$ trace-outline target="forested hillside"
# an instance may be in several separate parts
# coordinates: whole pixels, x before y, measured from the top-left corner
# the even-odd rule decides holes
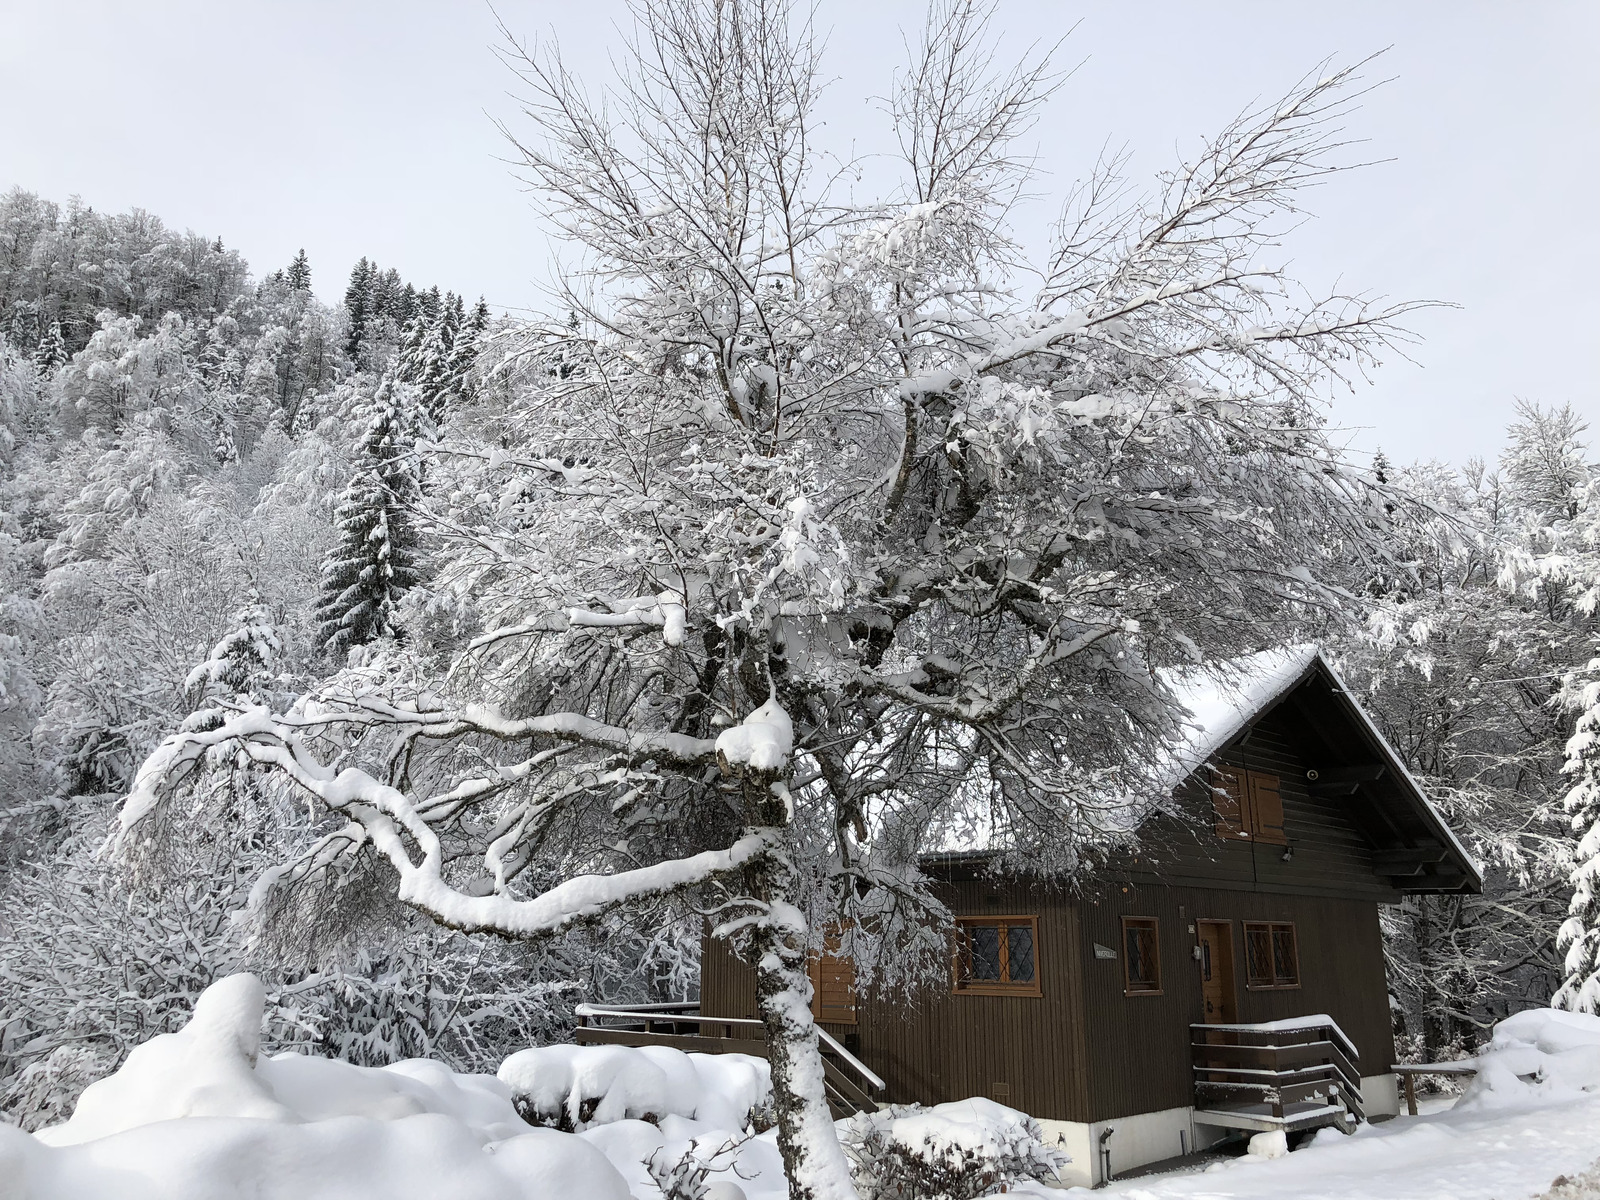
[[[0,1107],[40,1122],[140,1041],[180,1020],[211,979],[264,958],[259,937],[270,937],[277,1042],[314,1044],[362,1062],[430,1053],[465,1066],[564,1028],[573,1000],[587,994],[650,994],[650,948],[617,929],[535,951],[473,944],[412,915],[376,887],[337,923],[278,920],[268,929],[236,918],[260,872],[297,854],[324,816],[225,770],[193,802],[219,818],[194,837],[180,837],[137,868],[101,852],[109,825],[141,762],[176,727],[213,720],[219,705],[250,701],[282,708],[372,644],[437,619],[424,602],[428,544],[407,506],[428,484],[419,448],[479,399],[478,352],[493,332],[487,306],[360,261],[336,307],[317,300],[305,254],[259,278],[219,239],[172,231],[143,211],[112,216],[13,190],[0,201],[0,899]]]

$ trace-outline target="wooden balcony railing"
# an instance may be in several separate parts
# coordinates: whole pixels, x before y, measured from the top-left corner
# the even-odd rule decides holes
[[[580,1023],[575,1035],[578,1044],[666,1045],[691,1053],[740,1053],[768,1057],[762,1022],[756,1019],[700,1015],[697,1001],[669,1004],[599,1006],[581,1003],[574,1009]],[[880,1105],[872,1093],[883,1094],[886,1082],[819,1026],[817,1030],[822,1052],[825,1089],[836,1117],[863,1111],[876,1111]]]
[[[1358,1050],[1330,1017],[1321,1015],[1260,1024],[1196,1024],[1191,1026],[1197,1121],[1248,1128],[1283,1128],[1290,1131],[1332,1124],[1350,1133],[1364,1117]]]

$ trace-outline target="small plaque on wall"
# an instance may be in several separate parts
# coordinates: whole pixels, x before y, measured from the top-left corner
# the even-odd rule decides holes
[[[1096,959],[1105,959],[1112,960],[1117,958],[1117,952],[1109,947],[1099,943],[1094,943],[1093,948]]]

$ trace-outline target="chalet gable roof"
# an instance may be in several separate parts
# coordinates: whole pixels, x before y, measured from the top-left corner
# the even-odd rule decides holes
[[[1189,713],[1181,735],[1170,743],[1165,761],[1155,764],[1157,787],[1170,793],[1248,738],[1255,724],[1285,705],[1293,711],[1297,733],[1304,738],[1311,764],[1303,786],[1316,797],[1333,799],[1371,847],[1375,872],[1402,893],[1478,893],[1483,885],[1479,867],[1368,714],[1315,644],[1275,648],[1233,660],[1165,671],[1162,679]],[[995,859],[996,850],[952,847],[923,857],[925,869],[945,871],[962,863],[972,866]],[[1129,804],[1130,828],[1140,825],[1164,806]]]
[[[1314,793],[1345,798],[1347,812],[1372,843],[1379,870],[1403,892],[1478,892],[1483,882],[1477,864],[1319,647],[1308,644],[1269,650],[1223,663],[1167,673],[1165,680],[1191,715],[1183,737],[1173,745],[1168,781],[1173,788],[1247,736],[1255,723],[1284,704],[1293,705],[1308,736],[1321,743],[1325,762],[1306,783]]]

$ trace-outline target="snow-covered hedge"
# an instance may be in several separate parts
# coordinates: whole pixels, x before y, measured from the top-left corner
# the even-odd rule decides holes
[[[395,1200],[429,1200],[442,1195],[468,1195],[486,1200],[630,1200],[629,1187],[599,1148],[578,1137],[529,1127],[516,1113],[509,1088],[492,1076],[456,1074],[440,1064],[418,1060],[376,1069],[291,1053],[262,1058],[259,1043],[264,993],[255,976],[235,974],[206,989],[183,1031],[158,1036],[134,1050],[118,1072],[87,1087],[69,1121],[32,1135],[0,1125],[0,1189],[8,1200],[211,1200],[248,1196],[263,1200],[345,1200],[369,1196]]]
[[[714,1055],[684,1052],[667,1047],[643,1047],[558,1045],[524,1050],[504,1060],[497,1077],[511,1088],[516,1109],[529,1123],[572,1132],[631,1118],[655,1123],[668,1114],[693,1119],[726,1130],[759,1132],[771,1124],[771,1072],[766,1060],[740,1054]]]
[[[981,1097],[926,1108],[918,1105],[895,1106],[853,1118],[844,1137],[857,1188],[864,1200],[967,1200],[999,1193],[1024,1180],[1054,1182],[1070,1159],[1063,1151],[1045,1142],[1039,1124],[1032,1117]]]

